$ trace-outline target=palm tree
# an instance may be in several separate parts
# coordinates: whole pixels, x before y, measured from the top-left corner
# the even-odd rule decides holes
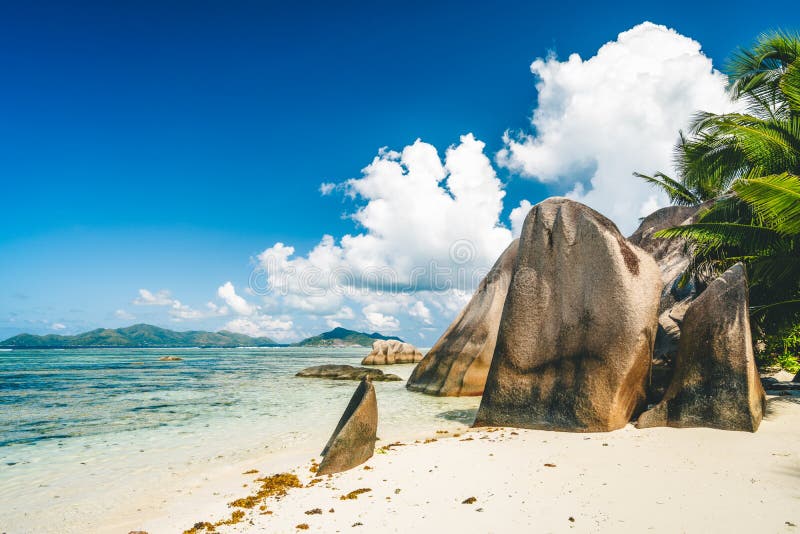
[[[667,229],[657,233],[657,237],[683,237],[691,244],[693,258],[683,280],[692,276],[707,280],[738,262],[742,262],[747,266],[751,284],[751,311],[756,322],[768,335],[796,323],[800,317],[800,181],[797,176],[785,173],[750,179],[739,179],[733,184],[731,193],[718,199],[694,224]]]
[[[729,65],[730,92],[733,99],[743,105],[746,112],[722,114],[699,113],[695,116],[688,136],[681,135],[675,151],[679,181],[658,172],[652,176],[635,174],[665,191],[673,203],[692,206],[713,199],[713,205],[703,212],[695,224],[661,231],[657,236],[686,238],[693,250],[693,261],[684,278],[694,276],[702,279],[714,275],[740,261],[747,265],[751,283],[751,301],[754,320],[767,335],[800,322],[800,174],[800,34],[776,31],[761,35],[753,47],[736,52]]]

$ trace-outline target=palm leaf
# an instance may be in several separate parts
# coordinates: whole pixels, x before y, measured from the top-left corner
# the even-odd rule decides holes
[[[654,233],[654,237],[665,238],[681,238],[686,239],[706,250],[714,249],[724,246],[733,246],[748,250],[761,250],[770,246],[780,239],[781,235],[772,229],[760,225],[725,222],[698,222],[692,224],[665,229]]]
[[[800,311],[800,299],[791,299],[782,301],[769,303],[764,305],[754,306],[751,307],[751,312],[758,314],[762,314],[768,311],[775,311],[776,308],[782,308],[796,312]]]
[[[701,201],[692,191],[683,184],[675,180],[660,172],[658,172],[651,176],[636,172],[633,175],[653,185],[662,189],[668,196],[673,204],[688,206],[699,204]]]
[[[779,232],[785,234],[800,234],[800,179],[796,176],[785,173],[758,178],[738,181],[734,186],[734,190],[739,197],[753,207],[756,213]]]

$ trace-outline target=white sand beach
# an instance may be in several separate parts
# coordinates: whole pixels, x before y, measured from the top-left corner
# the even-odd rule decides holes
[[[796,532],[800,523],[800,397],[770,397],[767,416],[756,433],[714,430],[659,428],[640,430],[630,425],[616,432],[584,434],[503,428],[474,429],[438,435],[437,441],[409,443],[393,447],[351,471],[327,477],[309,487],[313,477],[310,458],[290,469],[306,487],[290,489],[285,497],[265,499],[266,512],[252,507],[237,524],[217,527],[218,532],[507,532]],[[256,478],[283,471],[287,464],[270,459],[262,464],[232,466],[228,473],[221,473],[171,503],[164,503],[163,515],[130,526],[150,533],[181,532],[199,521],[218,521],[232,515],[226,503],[252,493]],[[341,496],[362,488],[370,489],[353,499],[341,500]],[[241,474],[248,469],[259,469],[259,474]],[[318,508],[322,513],[306,514]]]

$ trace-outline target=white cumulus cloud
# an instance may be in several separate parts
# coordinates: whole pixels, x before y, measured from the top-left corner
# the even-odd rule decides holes
[[[295,336],[296,334],[293,329],[294,323],[289,317],[276,317],[263,313],[260,307],[248,301],[237,293],[233,283],[229,281],[218,288],[217,295],[227,304],[223,308],[228,308],[235,314],[239,316],[227,322],[224,328],[230,331],[257,337],[268,337],[281,341]],[[215,306],[212,302],[208,306]]]
[[[351,321],[356,318],[353,309],[348,306],[344,306],[337,311],[324,317],[326,321],[326,325],[330,328],[334,328],[343,326],[342,321]]]
[[[173,302],[170,292],[167,290],[161,290],[154,293],[146,289],[139,289],[139,296],[132,301],[134,305],[147,306],[170,306]]]
[[[418,300],[409,308],[408,313],[411,317],[414,317],[426,324],[432,324],[432,319],[431,312],[422,300]]]
[[[392,332],[398,330],[400,326],[400,322],[396,317],[375,311],[370,311],[366,307],[363,312],[370,330],[381,332]]]
[[[254,314],[257,309],[256,307],[237,294],[235,288],[232,283],[229,281],[218,288],[218,297],[222,299],[236,314],[248,316]]]
[[[363,231],[336,238],[326,234],[308,254],[296,255],[294,246],[278,242],[257,257],[265,276],[264,307],[272,312],[303,311],[309,318],[317,317],[330,327],[343,325],[382,331],[397,331],[404,322],[432,324],[431,308],[451,310],[462,301],[464,293],[469,294],[511,239],[512,233],[500,220],[505,193],[490,160],[484,152],[485,145],[470,133],[461,137],[459,143],[448,148],[442,158],[434,146],[419,140],[399,151],[384,149],[362,171],[362,176],[348,180],[334,189],[343,190],[358,206],[351,217]],[[353,307],[362,309],[360,317],[351,312]]]
[[[667,203],[667,197],[631,175],[635,171],[650,173],[656,171],[673,172],[672,153],[680,129],[685,129],[695,111],[721,112],[733,109],[725,87],[726,77],[713,68],[711,60],[703,54],[699,43],[666,27],[646,22],[619,34],[617,39],[602,46],[595,56],[585,60],[574,53],[564,62],[553,56],[533,61],[531,70],[537,79],[538,102],[532,117],[532,135],[506,133],[505,147],[498,155],[498,162],[512,170],[542,182],[556,184],[572,197],[593,207],[615,221],[625,233],[633,231],[638,218]]]
[[[513,238],[516,238],[520,236],[523,224],[526,217],[533,205],[527,200],[522,200],[519,205],[510,212],[509,216],[511,224]]]
[[[242,317],[231,320],[225,325],[224,329],[232,332],[244,334],[253,337],[268,337],[280,341],[294,337],[295,333],[292,331],[293,323],[290,319],[284,318],[276,318],[265,315],[260,315],[253,317]]]
[[[171,292],[165,289],[154,292],[147,289],[139,289],[139,296],[132,301],[133,304],[139,306],[151,306],[164,307],[168,308],[168,315],[174,321],[178,322],[186,320],[192,320],[205,319],[217,316],[223,316],[228,314],[228,308],[225,306],[219,306],[212,302],[208,302],[205,310],[198,310],[172,297]],[[115,315],[119,318],[129,320],[135,317],[124,310],[116,310]]]

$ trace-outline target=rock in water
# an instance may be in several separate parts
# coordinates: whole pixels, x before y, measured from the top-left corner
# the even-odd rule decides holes
[[[651,256],[626,240],[611,221],[584,205],[564,198],[551,198],[535,206],[527,216],[521,233],[518,254],[502,316],[495,351],[475,425],[512,426],[570,431],[607,431],[623,427],[643,402],[656,330],[659,295],[662,286],[659,269]]]
[[[359,385],[349,403],[330,439],[322,452],[323,459],[316,474],[322,475],[345,471],[363,463],[373,456],[375,446],[378,420],[376,396],[374,386],[369,378],[364,378]]]
[[[497,338],[498,330],[517,252],[519,240],[514,240],[501,255],[491,270],[482,281],[470,301],[413,371],[406,387],[411,390],[439,396],[477,396],[483,393]]]
[[[324,378],[336,380],[361,380],[365,377],[375,381],[401,381],[402,378],[394,374],[388,374],[378,369],[372,369],[361,367],[356,367],[348,365],[328,364],[324,365],[314,366],[302,370],[295,374],[296,377],[310,378]]]
[[[736,264],[714,281],[694,300],[685,313],[673,377],[662,401],[652,409],[642,414],[636,425],[641,428],[660,426],[685,427],[708,427],[728,430],[757,431],[765,409],[765,395],[754,360],[748,310],[748,290],[746,273],[742,264]]]
[[[410,344],[396,340],[376,340],[372,346],[372,352],[362,360],[361,365],[383,365],[407,363],[417,363],[423,359],[423,355],[417,348]]]

